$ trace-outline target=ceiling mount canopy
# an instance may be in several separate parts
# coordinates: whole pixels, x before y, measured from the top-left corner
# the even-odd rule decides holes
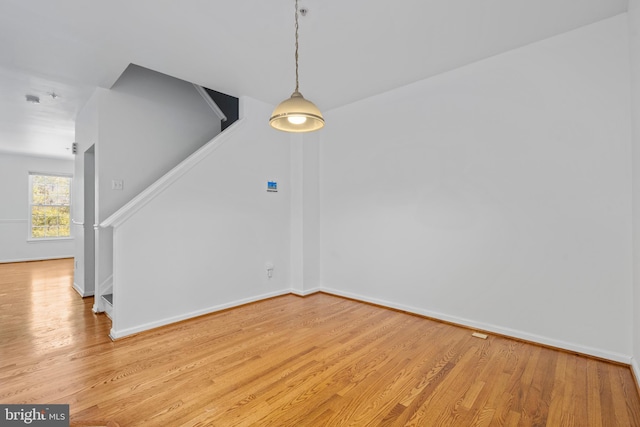
[[[299,27],[298,22],[298,0],[295,0],[295,67],[296,81],[295,90],[290,98],[283,101],[275,108],[268,123],[275,129],[287,132],[309,132],[317,130],[324,126],[324,119],[319,109],[310,101],[305,99],[299,90],[298,53],[298,31]]]

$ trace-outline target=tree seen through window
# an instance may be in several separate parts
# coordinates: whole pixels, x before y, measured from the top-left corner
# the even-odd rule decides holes
[[[65,176],[30,174],[31,202],[31,237],[36,239],[45,238],[70,237],[70,209],[71,177]]]

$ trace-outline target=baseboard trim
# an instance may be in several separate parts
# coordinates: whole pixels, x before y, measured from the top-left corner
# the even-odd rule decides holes
[[[179,315],[166,318],[156,321],[147,323],[132,327],[118,330],[112,327],[109,335],[112,340],[116,340],[132,336],[158,328],[172,324],[188,320],[202,316],[226,310],[285,295],[292,294],[292,289],[285,289],[283,290],[234,301]]]
[[[476,321],[410,306],[394,303],[384,300],[366,297],[361,295],[324,287],[319,291],[329,294],[375,305],[405,312],[475,330],[505,337],[564,351],[630,366],[632,361],[631,356],[580,345],[508,328]],[[640,374],[640,371],[636,370],[636,374]]]
[[[632,357],[631,360],[631,370],[632,374],[636,387],[636,389],[640,396],[640,367],[636,359]]]
[[[109,335],[112,340],[117,340],[153,330],[161,327],[206,315],[285,295],[291,295],[306,297],[318,293],[324,293],[403,312],[458,326],[529,343],[606,361],[625,365],[631,368],[637,386],[640,391],[640,366],[631,356],[580,345],[508,328],[498,326],[427,310],[352,293],[324,287],[318,287],[309,290],[287,289],[229,302],[203,309],[120,330],[112,328]]]
[[[87,293],[85,294],[84,292],[76,282],[74,282],[72,286],[73,289],[83,298],[94,296],[94,293]]]
[[[25,258],[5,260],[0,260],[0,264],[9,263],[32,262],[43,261],[63,259],[69,259],[74,258],[74,255],[62,255],[64,256],[47,257]]]
[[[317,287],[312,289],[306,290],[291,289],[290,293],[294,295],[303,297],[312,295],[316,293],[322,292],[322,289],[319,287]]]
[[[74,281],[72,286],[75,291],[82,297],[84,297],[83,293],[84,293],[83,291],[75,281]]]

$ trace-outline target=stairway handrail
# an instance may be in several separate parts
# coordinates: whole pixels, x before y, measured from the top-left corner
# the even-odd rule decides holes
[[[243,124],[244,120],[241,118],[200,148],[128,202],[105,220],[100,223],[100,227],[104,228],[111,227],[115,228],[126,222],[126,220],[170,186],[188,171],[194,167],[201,161],[225,143]]]
[[[220,108],[211,97],[203,87],[194,83],[192,84],[196,90],[202,97],[210,108],[211,108],[221,121],[227,121],[227,117]]]

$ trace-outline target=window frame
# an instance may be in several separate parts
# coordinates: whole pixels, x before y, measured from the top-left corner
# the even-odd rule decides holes
[[[28,171],[28,217],[27,238],[27,242],[31,243],[44,242],[52,242],[64,240],[71,240],[74,238],[73,233],[73,228],[71,225],[72,202],[73,178],[73,174],[65,173]],[[45,206],[68,207],[69,211],[69,236],[33,237],[33,206]],[[69,203],[67,204],[46,205],[40,204],[34,204],[33,199],[33,176],[58,177],[69,178]]]

